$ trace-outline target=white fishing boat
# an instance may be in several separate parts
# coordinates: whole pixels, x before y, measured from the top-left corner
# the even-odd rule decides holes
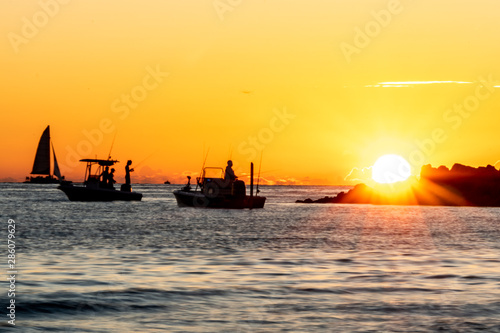
[[[31,176],[26,177],[25,183],[34,183],[43,184],[58,183],[65,178],[61,175],[60,170],[58,165],[54,148],[50,138],[50,126],[47,126],[40,138],[36,153],[32,171],[31,172]],[[52,146],[53,164],[53,169],[51,173],[51,148]]]

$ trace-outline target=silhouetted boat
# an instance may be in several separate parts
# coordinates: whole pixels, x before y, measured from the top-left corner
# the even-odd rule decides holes
[[[177,201],[179,207],[219,208],[241,209],[246,208],[252,209],[255,208],[263,208],[265,203],[266,198],[259,196],[253,194],[253,162],[251,165],[251,174],[250,195],[246,195],[246,187],[244,181],[238,180],[231,182],[224,179],[224,170],[221,168],[215,168],[211,167],[203,168],[202,176],[197,179],[197,185],[195,191],[191,190],[190,181],[191,177],[188,176],[188,182],[186,186],[180,190],[175,190],[173,193]],[[199,185],[200,190],[197,189]]]
[[[163,183],[165,184],[171,184],[170,181],[169,182],[168,180]]]
[[[55,151],[52,143],[50,139],[50,126],[47,126],[40,138],[36,153],[32,171],[31,170],[31,175],[36,175],[27,177],[24,183],[28,183],[47,184],[58,183],[65,178],[61,176],[59,167],[57,161]],[[53,158],[54,162],[53,173],[51,173],[51,166],[50,149],[52,145]]]
[[[87,159],[83,159],[79,162],[87,162],[84,185],[80,186],[76,186],[68,182],[62,182],[58,188],[65,193],[70,201],[140,201],[142,198],[142,194],[137,192],[132,192],[130,185],[123,184],[120,190],[116,190],[111,183],[111,185],[100,182],[100,176],[106,167],[112,166],[119,161],[114,160]],[[92,174],[92,166],[97,164],[97,170]]]

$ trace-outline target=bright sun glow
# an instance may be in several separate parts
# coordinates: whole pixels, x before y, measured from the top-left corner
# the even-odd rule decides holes
[[[398,155],[392,154],[388,154],[380,157],[375,163],[372,168],[372,178],[375,182],[380,183],[393,183],[397,182],[404,181],[410,177],[411,173],[411,168],[409,163],[402,157]]]

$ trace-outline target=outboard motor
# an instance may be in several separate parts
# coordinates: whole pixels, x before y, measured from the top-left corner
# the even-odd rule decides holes
[[[191,180],[191,176],[187,176],[188,180],[187,184],[181,189],[184,191],[189,191],[191,190],[190,181]]]
[[[120,190],[124,192],[132,192],[132,190],[131,185],[127,184],[122,184]]]
[[[246,189],[244,181],[239,180],[235,180],[232,184],[232,194],[235,198],[240,199],[244,199],[246,195]]]

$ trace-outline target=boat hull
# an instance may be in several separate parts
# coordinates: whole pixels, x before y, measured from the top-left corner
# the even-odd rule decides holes
[[[142,194],[137,192],[128,192],[111,189],[92,188],[81,186],[61,185],[57,188],[64,192],[70,201],[140,201],[142,198]]]
[[[199,191],[189,191],[177,190],[173,192],[179,207],[213,208],[238,209],[242,209],[247,208],[251,209],[258,208],[263,208],[265,203],[266,198],[258,196],[246,196],[243,198],[239,199],[229,196],[208,197]]]
[[[25,183],[44,184],[57,184],[61,182],[56,178],[52,176],[48,176],[44,177],[42,176],[39,176],[35,177],[31,177],[25,181],[23,182]]]

